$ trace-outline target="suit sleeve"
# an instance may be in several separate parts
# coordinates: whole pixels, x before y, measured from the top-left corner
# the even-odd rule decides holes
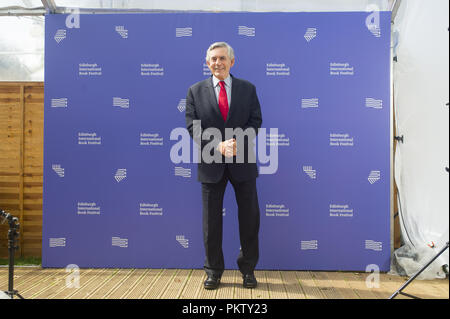
[[[190,136],[195,140],[193,141],[199,141],[201,137],[201,132],[194,132],[194,121],[199,119],[196,112],[195,107],[195,103],[192,91],[192,88],[189,88],[186,99],[186,109],[185,113],[186,119],[186,127],[189,132]],[[193,134],[195,133],[196,135]]]
[[[212,151],[214,151],[218,145],[222,140],[214,139],[214,135],[208,140],[204,140],[202,137],[203,129],[201,124],[201,120],[198,115],[196,111],[196,106],[195,95],[191,87],[188,91],[186,99],[186,127],[190,135],[193,139],[195,143],[201,147],[201,150],[207,144],[212,143]]]

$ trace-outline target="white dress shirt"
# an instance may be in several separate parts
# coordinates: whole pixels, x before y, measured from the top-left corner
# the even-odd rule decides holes
[[[230,75],[228,75],[228,77],[224,80],[225,84],[225,88],[227,93],[228,106],[230,110],[231,102],[231,93],[232,83],[232,79]],[[213,78],[213,85],[216,97],[217,103],[219,100],[220,89],[221,89],[219,84],[220,80],[218,79],[213,75],[212,80]]]

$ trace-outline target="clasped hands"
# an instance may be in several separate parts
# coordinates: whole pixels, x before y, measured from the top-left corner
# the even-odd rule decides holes
[[[233,138],[222,142],[218,144],[217,149],[221,154],[228,158],[230,158],[234,156],[236,156],[237,149],[236,144],[236,140]]]

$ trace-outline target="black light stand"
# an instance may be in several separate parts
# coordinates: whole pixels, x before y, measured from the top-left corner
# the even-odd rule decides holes
[[[14,273],[14,259],[15,251],[19,248],[16,244],[16,241],[19,236],[18,230],[20,225],[18,222],[18,218],[14,217],[10,214],[0,209],[0,217],[3,218],[2,224],[7,221],[9,225],[8,238],[9,265],[8,290],[3,292],[7,295],[12,299],[16,296],[21,299],[25,299],[18,293],[18,291],[13,289]]]

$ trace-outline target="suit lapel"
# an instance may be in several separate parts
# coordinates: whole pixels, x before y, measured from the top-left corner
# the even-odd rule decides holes
[[[238,97],[240,93],[239,92],[240,87],[239,82],[239,80],[234,77],[231,74],[232,80],[231,99],[231,104],[229,107],[229,111],[226,122],[225,123],[229,122],[232,116],[236,113],[237,103]]]

